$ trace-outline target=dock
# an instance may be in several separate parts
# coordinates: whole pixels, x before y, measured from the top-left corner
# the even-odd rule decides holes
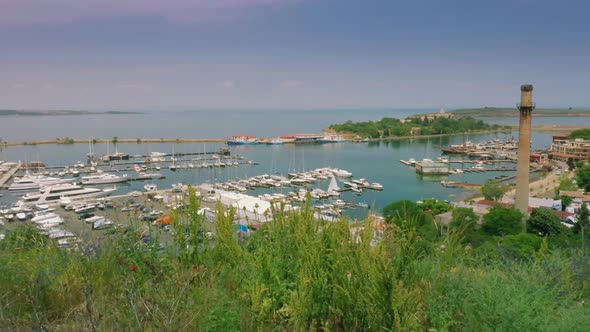
[[[20,165],[16,165],[9,171],[3,175],[0,179],[0,188],[4,188],[5,184],[6,183],[10,180],[19,169],[20,167]]]
[[[479,190],[480,187],[481,189],[482,184],[470,183],[461,182],[453,181],[441,181],[441,185],[448,188],[461,188],[475,190]]]

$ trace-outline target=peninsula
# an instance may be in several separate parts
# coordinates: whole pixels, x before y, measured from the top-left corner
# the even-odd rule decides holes
[[[378,121],[354,122],[350,121],[340,124],[329,125],[328,130],[340,134],[354,134],[360,137],[376,139],[387,137],[408,137],[438,135],[447,135],[471,132],[496,131],[509,130],[510,127],[495,124],[491,125],[471,117],[465,117],[455,118],[451,113],[437,113],[432,116],[427,115],[423,116],[418,115],[406,119],[384,118]],[[447,115],[442,117],[440,114]]]

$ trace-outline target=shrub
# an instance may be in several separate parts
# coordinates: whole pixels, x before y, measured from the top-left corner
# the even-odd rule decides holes
[[[499,206],[495,206],[490,209],[488,214],[484,215],[483,220],[482,230],[490,235],[502,236],[504,235],[517,234],[523,231],[522,222],[524,216],[520,211],[514,208],[507,208]]]

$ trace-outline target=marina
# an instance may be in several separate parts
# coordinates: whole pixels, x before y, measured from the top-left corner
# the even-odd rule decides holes
[[[255,227],[256,222],[269,221],[269,207],[279,204],[296,209],[309,199],[315,216],[330,221],[345,218],[352,221],[364,218],[372,211],[378,211],[397,197],[413,197],[417,200],[432,197],[449,200],[468,195],[493,172],[498,181],[510,181],[514,173],[512,159],[490,160],[442,155],[431,160],[449,166],[448,172],[441,175],[419,174],[410,177],[406,169],[439,154],[440,138],[385,142],[339,142],[335,144],[247,144],[242,145],[177,143],[146,146],[142,144],[117,144],[118,149],[128,155],[128,159],[106,161],[96,151],[100,144],[92,145],[92,158],[81,161],[88,151],[88,146],[83,144],[6,147],[0,153],[3,160],[38,160],[34,162],[14,162],[10,175],[3,174],[6,189],[12,182],[9,178],[29,175],[63,179],[66,183],[22,192],[3,190],[0,204],[6,226],[40,217],[36,221],[45,218],[37,212],[35,206],[46,204],[63,220],[47,217],[48,222],[38,224],[41,230],[54,234],[74,234],[85,238],[92,237],[106,229],[126,222],[130,213],[136,213],[140,220],[155,221],[165,217],[185,196],[189,184],[197,188],[205,207],[213,209],[216,201],[221,199],[227,207],[237,204],[247,210],[239,219],[247,227]],[[143,206],[138,208],[125,203],[131,199]],[[442,141],[453,142],[461,137],[448,137]],[[207,211],[209,218],[214,221],[213,212]],[[51,228],[61,229],[60,233]]]

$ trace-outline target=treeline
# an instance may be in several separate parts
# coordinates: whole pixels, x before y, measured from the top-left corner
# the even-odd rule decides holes
[[[580,138],[586,140],[590,140],[590,129],[578,129],[580,130],[576,130],[571,133],[570,132],[569,138],[572,139]]]
[[[562,249],[535,235],[544,244],[525,255],[506,255],[502,248],[521,246],[518,241],[506,241],[502,234],[488,240],[498,245],[475,249],[463,240],[474,217],[467,213],[457,216],[458,224],[447,231],[432,223],[432,214],[450,209],[449,205],[428,200],[418,205],[402,202],[391,205],[385,210],[386,228],[368,218],[361,227],[353,227],[348,221],[326,222],[315,220],[309,203],[299,211],[285,214],[275,210],[275,219],[245,239],[238,239],[233,221],[234,210],[226,211],[218,204],[215,239],[203,235],[204,217],[198,214],[199,202],[191,190],[188,210],[172,215],[173,243],[162,249],[155,232],[146,242],[144,226],[115,230],[97,245],[84,246],[79,250],[62,250],[31,228],[23,227],[7,235],[0,245],[0,330],[78,330],[301,331],[488,331],[584,331],[589,323],[588,260],[579,251]]]
[[[465,117],[452,119],[448,118],[422,119],[418,117],[402,120],[394,118],[383,118],[379,121],[355,122],[350,121],[340,124],[333,124],[328,128],[339,133],[348,133],[355,134],[362,137],[372,138],[393,137],[420,135],[445,134],[462,133],[476,131],[504,129],[508,127],[497,125],[491,125],[479,120],[469,117]]]

